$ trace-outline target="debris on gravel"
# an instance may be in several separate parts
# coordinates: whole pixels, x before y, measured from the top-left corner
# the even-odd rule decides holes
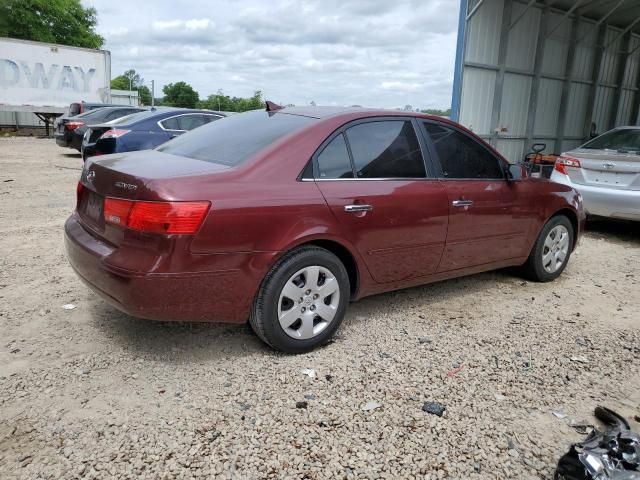
[[[437,402],[429,401],[423,404],[422,409],[424,412],[442,417],[447,407]]]
[[[371,411],[382,407],[383,406],[381,403],[374,401],[370,401],[363,405],[362,405],[361,409],[364,411]]]

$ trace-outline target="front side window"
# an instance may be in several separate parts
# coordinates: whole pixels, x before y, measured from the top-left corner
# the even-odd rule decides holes
[[[353,173],[349,156],[343,134],[339,134],[329,143],[317,157],[319,177],[321,179],[353,178]]]
[[[346,134],[351,150],[356,171],[357,178],[423,178],[427,176],[417,136],[410,121],[389,120],[364,123],[356,125],[347,129]]]
[[[503,179],[504,175],[499,160],[476,141],[464,134],[452,128],[446,126],[425,122],[425,127],[434,145],[440,161],[444,177],[454,179]]]

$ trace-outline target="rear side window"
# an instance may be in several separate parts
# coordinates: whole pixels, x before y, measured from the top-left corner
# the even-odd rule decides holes
[[[417,136],[410,121],[390,120],[358,124],[348,129],[346,133],[353,157],[357,178],[423,178],[427,176]]]
[[[443,172],[443,177],[455,179],[503,179],[504,175],[501,166],[500,161],[479,143],[466,135],[452,128],[431,123],[424,123],[425,127],[435,147]]]
[[[339,134],[324,148],[317,158],[319,174],[320,179],[354,178],[349,155],[343,135]]]
[[[236,166],[242,163],[258,152],[285,136],[312,124],[318,120],[313,118],[283,113],[275,113],[261,110],[242,113],[223,118],[186,133],[161,146],[157,150],[166,153],[231,166]]]
[[[160,122],[160,123],[164,129],[169,130],[180,130],[178,118],[180,117],[171,117]]]

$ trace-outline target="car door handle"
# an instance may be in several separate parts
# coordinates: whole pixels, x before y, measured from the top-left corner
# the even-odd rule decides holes
[[[372,210],[373,206],[372,205],[362,204],[358,204],[354,205],[346,205],[344,208],[345,212],[351,212],[349,213],[360,212],[367,212]]]
[[[452,202],[452,206],[455,207],[465,207],[474,205],[472,200],[455,200],[453,201]]]

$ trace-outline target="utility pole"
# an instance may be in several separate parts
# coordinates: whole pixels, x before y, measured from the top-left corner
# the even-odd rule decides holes
[[[155,99],[154,86],[154,80],[151,80],[151,103],[152,109],[154,106]]]
[[[132,96],[132,79],[130,75],[129,80],[130,87],[129,90],[129,99],[130,105],[133,105]]]

